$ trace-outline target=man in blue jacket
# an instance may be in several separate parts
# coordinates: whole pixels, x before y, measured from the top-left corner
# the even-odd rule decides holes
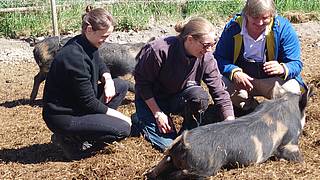
[[[286,90],[296,93],[300,93],[304,90],[305,86],[300,74],[303,66],[300,57],[301,54],[299,40],[296,33],[288,20],[280,16],[276,15],[275,5],[273,0],[247,0],[241,14],[236,15],[225,27],[215,50],[214,55],[217,60],[219,69],[223,75],[223,79],[231,96],[232,101],[234,106],[245,111],[251,111],[256,107],[257,103],[253,96],[263,96],[266,98],[271,98],[274,85],[277,80]]]

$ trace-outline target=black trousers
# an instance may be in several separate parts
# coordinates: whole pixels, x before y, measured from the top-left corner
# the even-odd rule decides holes
[[[49,120],[46,122],[48,127],[52,132],[71,137],[75,136],[82,141],[99,142],[110,142],[122,139],[130,135],[130,125],[126,122],[115,117],[109,116],[105,114],[88,114],[83,116],[63,115],[48,115],[44,118]],[[121,79],[117,78],[112,80],[114,80],[116,95],[107,105],[109,107],[115,109],[120,105],[124,98],[127,92],[128,88],[128,83]],[[103,89],[98,91],[102,97],[103,94]],[[101,97],[100,100],[105,98]],[[103,86],[99,87],[99,88],[103,88]]]

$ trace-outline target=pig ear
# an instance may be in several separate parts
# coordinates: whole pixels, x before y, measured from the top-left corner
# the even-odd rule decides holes
[[[285,95],[286,91],[276,80],[273,90],[272,99],[277,99],[283,96],[284,93]]]
[[[312,84],[309,88],[308,86],[308,89],[302,94],[299,102],[299,106],[301,111],[304,111],[305,107],[306,109],[307,103],[309,99],[313,94],[314,87]]]

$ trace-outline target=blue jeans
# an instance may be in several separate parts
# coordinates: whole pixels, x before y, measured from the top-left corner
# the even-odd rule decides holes
[[[184,117],[184,124],[185,122],[186,112],[185,114],[187,103],[193,109],[189,112],[193,111],[195,112],[200,110],[204,110],[208,107],[202,104],[208,104],[208,98],[209,100],[208,94],[202,87],[198,86],[193,86],[192,88],[188,88],[181,92],[168,98],[162,99],[155,98],[158,105],[163,112],[168,115],[171,113],[181,115]],[[142,132],[146,140],[148,140],[157,150],[163,151],[171,144],[178,134],[174,126],[174,132],[165,134],[160,132],[157,126],[156,121],[153,114],[147,105],[144,100],[136,96],[135,103],[138,120],[138,125]],[[182,127],[182,129],[189,129],[186,127]],[[198,104],[197,100],[200,100],[200,104]]]

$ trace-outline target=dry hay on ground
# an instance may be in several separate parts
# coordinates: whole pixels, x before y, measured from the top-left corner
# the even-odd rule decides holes
[[[282,15],[285,17],[291,21],[289,22],[296,23],[303,23],[311,21],[315,21],[319,20],[319,14],[314,12],[312,13],[305,13],[294,11],[296,12],[286,12]]]
[[[60,150],[49,142],[51,133],[46,126],[41,116],[41,99],[37,100],[36,106],[29,106],[27,100],[32,87],[33,77],[38,70],[34,63],[23,62],[13,63],[0,62],[0,77],[1,81],[0,86],[0,140],[0,179],[143,179],[142,175],[144,171],[157,163],[161,159],[162,154],[153,149],[142,137],[133,137],[110,145],[96,156],[83,160],[71,162],[65,161]],[[319,131],[320,127],[320,110],[318,107],[320,100],[319,90],[320,66],[319,64],[320,50],[319,46],[314,46],[314,40],[310,39],[302,39],[303,58],[305,65],[303,73],[307,83],[313,82],[316,86],[316,94],[312,99],[307,110],[307,122],[301,138],[300,145],[305,158],[305,162],[300,164],[296,164],[285,161],[269,161],[259,165],[219,172],[213,179],[319,179],[320,175],[320,135]],[[125,102],[119,110],[130,116],[134,111],[133,94],[129,94]],[[42,85],[40,93],[44,89]]]

